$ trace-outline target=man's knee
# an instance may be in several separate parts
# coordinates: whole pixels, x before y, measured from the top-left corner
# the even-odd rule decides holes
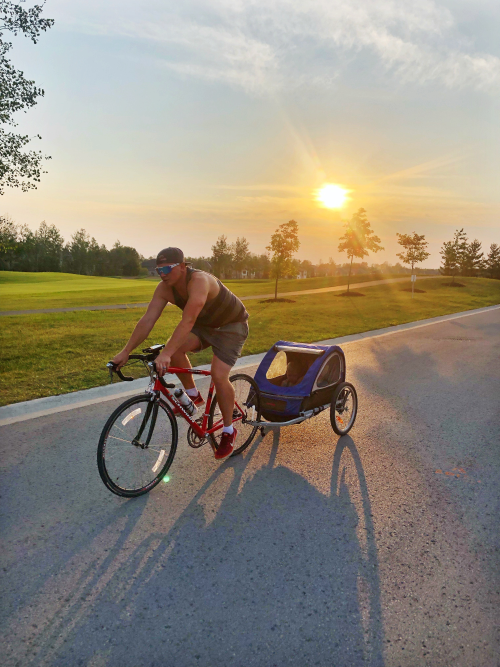
[[[215,383],[227,381],[229,380],[229,376],[232,368],[214,356],[211,367],[211,371],[212,377]]]

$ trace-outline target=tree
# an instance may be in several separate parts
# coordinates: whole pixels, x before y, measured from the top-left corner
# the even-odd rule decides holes
[[[327,268],[327,275],[330,276],[334,276],[336,273],[336,266],[335,262],[332,257],[329,257]]]
[[[141,258],[139,254],[136,249],[128,246],[122,246],[121,253],[121,258],[122,262],[121,269],[121,275],[128,276],[138,276],[140,272],[141,264]]]
[[[275,279],[275,299],[277,299],[277,291],[279,278],[289,274],[292,268],[291,263],[292,256],[300,248],[300,242],[298,238],[298,223],[292,220],[287,223],[281,224],[271,237],[270,245],[265,248],[272,253],[271,264],[271,274]]]
[[[264,254],[258,255],[250,254],[247,265],[248,268],[251,273],[255,273],[258,278],[268,278],[270,269],[270,260],[268,254]]]
[[[13,259],[17,246],[18,229],[14,221],[7,216],[0,216],[0,267],[5,270],[5,268],[10,269],[10,265]]]
[[[362,259],[371,252],[377,252],[384,249],[380,244],[380,238],[375,235],[367,218],[365,209],[361,208],[353,214],[351,220],[344,224],[345,230],[344,236],[340,240],[338,248],[338,252],[346,252],[350,262],[348,278],[348,287],[347,292],[349,293],[352,265],[354,257]]]
[[[66,246],[67,251],[65,259],[65,270],[71,273],[82,274],[84,275],[89,273],[88,268],[88,255],[91,243],[89,235],[84,229],[80,229],[73,234],[70,241]]]
[[[214,272],[216,276],[224,278],[231,266],[233,258],[233,252],[231,246],[228,244],[226,235],[221,235],[212,247],[212,261],[214,268]]]
[[[37,99],[44,96],[44,91],[36,86],[35,82],[25,78],[23,72],[15,69],[6,56],[12,47],[12,43],[3,41],[3,32],[10,31],[14,36],[21,32],[36,44],[41,31],[45,31],[53,25],[54,20],[41,18],[44,3],[25,10],[18,4],[4,0],[0,0],[0,124],[14,127],[18,124],[13,119],[13,113],[20,111],[26,111],[37,103]],[[0,127],[0,194],[4,193],[4,187],[19,187],[24,191],[35,188],[41,177],[43,156],[40,151],[23,151],[32,138],[28,136],[5,131],[4,127]]]
[[[315,277],[315,273],[314,268],[311,261],[309,260],[303,260],[299,262],[298,271],[295,272],[294,271],[295,275],[296,276],[298,272],[299,271],[305,272],[307,278]]]
[[[239,272],[246,268],[250,254],[248,240],[243,236],[240,240],[239,236],[236,241],[232,246],[232,262],[235,270]]]
[[[411,264],[411,272],[413,275],[415,264],[425,261],[431,254],[425,249],[428,245],[424,235],[419,235],[413,231],[413,235],[397,233],[398,242],[404,249],[402,253],[397,253],[397,257],[401,259],[404,264]],[[414,283],[412,277],[412,299],[414,294]]]
[[[53,225],[48,226],[44,220],[40,225],[38,230],[34,234],[34,254],[33,261],[34,265],[31,270],[42,272],[51,271],[55,272],[60,271],[63,245],[63,239],[58,229]]]
[[[26,271],[33,271],[34,258],[36,251],[36,237],[34,232],[25,224],[18,227],[18,239],[17,266],[17,270]]]
[[[462,275],[471,276],[475,276],[479,274],[484,267],[484,253],[482,252],[481,243],[478,239],[474,239],[473,241],[466,245],[463,255],[461,269]]]
[[[452,276],[452,285],[455,281],[455,277],[463,263],[464,254],[465,254],[467,246],[467,237],[463,228],[456,231],[452,240],[450,241],[444,242],[440,253],[443,258],[443,264],[440,270],[443,275]]]
[[[491,278],[500,279],[500,247],[496,244],[491,244],[489,252],[485,262],[488,275]]]
[[[397,233],[398,242],[404,249],[404,251],[395,255],[405,264],[410,264],[412,273],[413,274],[415,264],[425,261],[430,255],[430,254],[426,249],[428,245],[424,235],[419,235],[413,231],[413,235],[409,234],[403,234]]]
[[[337,268],[335,263],[332,257],[329,257],[328,262],[324,262],[320,259],[318,264],[315,268],[314,272],[316,276],[335,276]]]
[[[94,237],[92,237],[89,242],[88,251],[87,250],[88,259],[89,273],[94,276],[101,275],[105,275],[103,272],[103,265],[108,252],[104,245],[101,248]]]

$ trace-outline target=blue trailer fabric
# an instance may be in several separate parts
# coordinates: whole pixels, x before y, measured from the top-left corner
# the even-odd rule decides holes
[[[255,374],[255,380],[266,405],[265,412],[273,413],[277,416],[281,416],[285,419],[295,417],[300,413],[303,399],[311,395],[316,378],[326,359],[334,352],[338,352],[344,361],[344,355],[342,349],[338,346],[325,346],[285,341],[280,340],[266,353]],[[299,384],[289,387],[281,387],[270,382],[266,377],[267,372],[270,366],[278,352],[274,347],[278,346],[321,350],[325,353],[320,356],[316,357]],[[345,381],[345,360],[343,364],[341,381]]]

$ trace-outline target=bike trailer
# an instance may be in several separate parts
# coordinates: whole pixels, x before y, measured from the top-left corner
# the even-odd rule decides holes
[[[255,380],[259,388],[262,416],[269,421],[280,422],[297,418],[301,412],[329,404],[335,387],[339,383],[345,381],[345,356],[340,346],[326,346],[282,341],[278,341],[266,354],[255,373]],[[292,381],[287,377],[287,367],[290,375],[291,361],[295,374]]]

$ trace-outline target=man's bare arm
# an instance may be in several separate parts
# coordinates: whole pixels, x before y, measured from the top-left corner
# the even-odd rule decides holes
[[[165,296],[165,291],[163,285],[159,284],[156,289],[152,299],[149,304],[146,312],[136,325],[128,342],[122,350],[112,361],[120,367],[124,365],[128,359],[131,352],[147,338],[168,302]]]

